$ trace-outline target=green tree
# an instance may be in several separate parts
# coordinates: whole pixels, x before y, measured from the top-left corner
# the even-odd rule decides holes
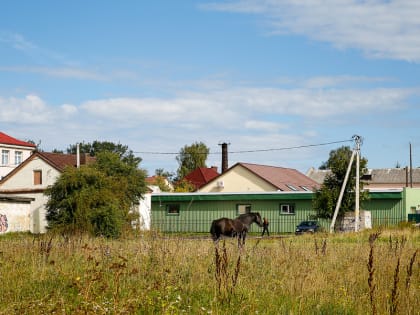
[[[119,237],[125,228],[129,228],[138,215],[132,211],[132,206],[138,202],[146,190],[145,177],[145,172],[135,165],[124,162],[117,153],[104,151],[97,154],[95,163],[84,165],[79,168],[67,167],[55,183],[45,191],[49,198],[46,206],[48,227],[53,230],[68,232],[84,231],[96,235],[102,235],[108,237]]]
[[[178,162],[179,166],[177,172],[177,181],[181,180],[185,176],[192,171],[199,167],[206,167],[206,162],[210,149],[202,142],[196,142],[189,146],[187,144],[180,150],[179,155],[175,158]]]
[[[192,192],[196,190],[195,186],[189,181],[188,180],[184,178],[176,182],[174,186],[174,192]]]
[[[350,160],[351,159],[352,151],[349,146],[344,146],[330,152],[328,161],[324,162],[319,169],[330,170],[319,190],[315,190],[315,195],[313,201],[313,208],[317,213],[317,217],[322,218],[331,219],[333,216],[340,191],[342,187]],[[344,193],[340,209],[338,216],[341,217],[346,211],[354,211],[355,205],[356,161],[356,159],[354,159],[346,187]],[[360,176],[366,170],[367,164],[367,159],[363,158],[360,158]],[[363,191],[363,182],[360,182],[360,202],[368,198],[368,193]]]
[[[141,158],[134,155],[133,151],[128,148],[128,146],[120,144],[121,143],[116,144],[112,142],[104,141],[96,141],[96,140],[91,143],[87,143],[83,142],[79,144],[80,153],[85,153],[91,156],[95,156],[101,152],[111,152],[115,153],[119,156],[121,160],[129,164],[137,165],[141,162]],[[77,144],[72,144],[67,149],[67,154],[76,154],[77,148]]]

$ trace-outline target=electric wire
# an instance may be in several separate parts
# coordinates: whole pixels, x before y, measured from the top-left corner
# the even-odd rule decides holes
[[[345,140],[342,140],[322,143],[314,144],[303,145],[287,147],[276,148],[266,149],[242,150],[236,151],[228,151],[229,154],[234,154],[255,153],[261,152],[280,151],[298,149],[300,149],[312,147],[324,146],[334,144],[344,143],[348,142],[352,142],[355,140],[353,139],[349,139]],[[161,155],[178,155],[181,153],[179,152],[167,152],[147,151],[137,151],[132,153],[140,154]],[[201,152],[194,153],[197,154],[206,154],[210,155],[215,154],[221,154],[221,150],[217,152],[205,152],[199,153]]]

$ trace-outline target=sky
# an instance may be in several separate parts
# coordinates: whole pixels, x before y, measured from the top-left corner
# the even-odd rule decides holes
[[[328,159],[330,152],[344,145],[354,149],[353,135],[362,136],[361,155],[368,160],[368,168],[406,167],[410,162],[409,148],[411,143],[413,166],[420,167],[420,0],[221,0],[87,1],[79,0],[67,1],[45,0],[41,1],[3,0],[0,6],[0,131],[19,139],[35,141],[43,151],[64,150],[78,142],[109,141],[125,145],[142,159],[140,166],[152,176],[158,168],[175,173],[178,167],[176,156],[184,146],[203,141],[210,149],[206,165],[221,168],[221,143],[228,143],[229,167],[239,162],[294,168],[304,173],[311,167],[317,168]]]

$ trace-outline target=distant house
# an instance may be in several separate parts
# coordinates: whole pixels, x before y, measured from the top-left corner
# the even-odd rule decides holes
[[[200,167],[191,172],[184,177],[184,179],[188,180],[192,185],[194,185],[195,189],[198,190],[212,180],[218,176],[220,175],[217,171],[217,167],[214,166],[209,168],[205,167]]]
[[[361,176],[361,180],[364,184],[364,188],[368,190],[376,190],[397,189],[406,188],[404,187],[420,188],[420,168],[415,168],[411,171],[407,168],[385,168],[381,169],[369,169]],[[305,174],[309,177],[320,184],[322,184],[326,176],[332,172],[329,170],[321,170],[312,168]]]
[[[149,176],[145,178],[145,181],[148,187],[153,191],[161,191],[162,185],[166,187],[162,190],[173,191],[173,186],[171,182],[164,176],[156,175],[152,175],[154,176]]]
[[[29,225],[19,229],[36,233],[42,233],[46,231],[47,222],[46,221],[46,211],[45,206],[48,198],[44,195],[45,189],[49,186],[53,185],[58,177],[63,171],[66,166],[77,167],[77,159],[76,155],[50,153],[42,152],[34,152],[32,155],[15,168],[0,181],[0,195],[5,196],[12,196],[15,198],[27,198],[31,199],[30,210],[27,214]],[[94,158],[84,155],[80,155],[80,165],[90,163]],[[14,223],[9,220],[9,225]]]
[[[237,163],[226,171],[203,186],[198,190],[201,192],[271,192],[275,191],[296,192],[310,192],[319,187],[319,183],[308,177],[295,169],[281,167],[262,165],[247,163]]]
[[[34,144],[16,139],[0,131],[0,148],[1,154],[0,175],[0,179],[4,177],[25,160],[29,157],[36,148]]]

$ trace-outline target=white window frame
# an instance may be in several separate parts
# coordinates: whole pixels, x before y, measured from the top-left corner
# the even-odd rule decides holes
[[[295,204],[289,203],[283,203],[285,204],[280,204],[280,214],[283,215],[295,215]]]
[[[237,210],[237,214],[239,215],[249,213],[251,212],[251,204],[237,204],[236,206]]]
[[[5,166],[9,165],[10,155],[10,151],[8,150],[2,150],[2,165]]]
[[[166,207],[166,215],[171,216],[179,216],[180,214],[181,205],[173,203],[174,204],[167,204]]]
[[[15,164],[16,166],[20,165],[23,161],[23,152],[21,151],[15,151]]]

